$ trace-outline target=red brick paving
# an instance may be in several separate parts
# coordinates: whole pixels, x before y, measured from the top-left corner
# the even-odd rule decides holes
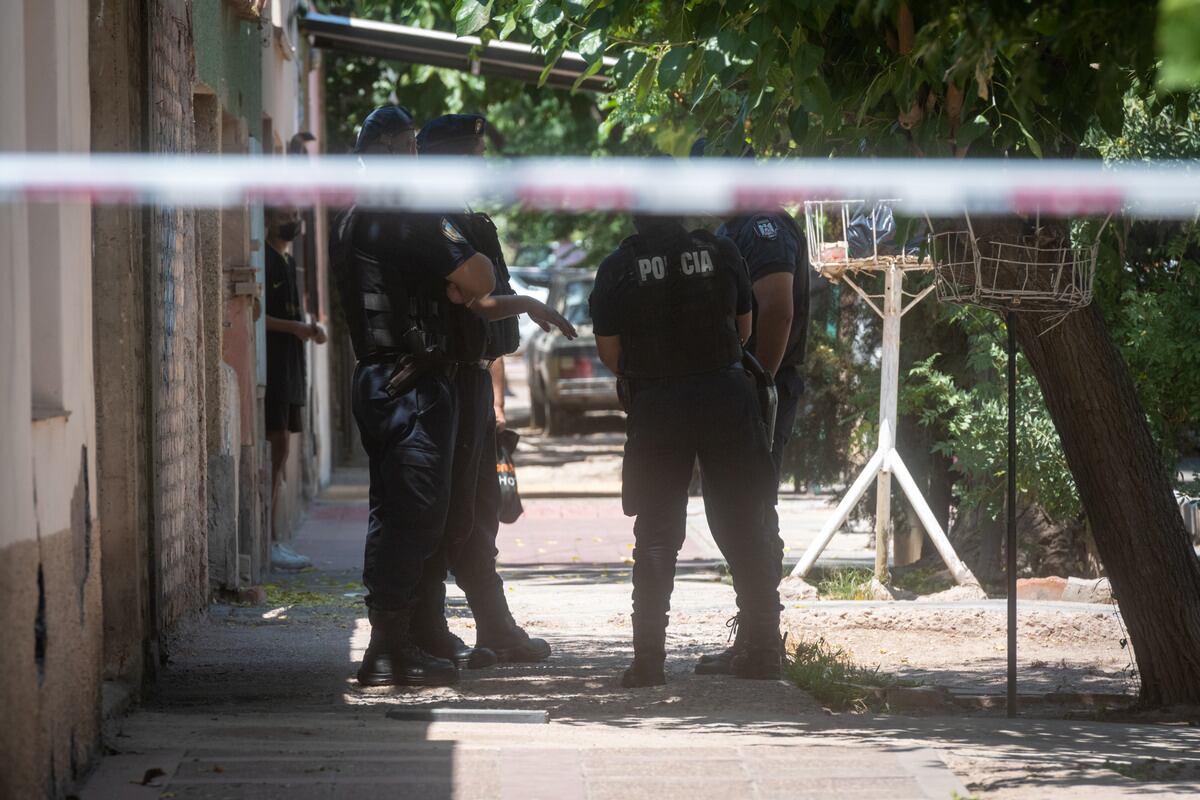
[[[524,499],[525,514],[513,525],[501,525],[498,539],[500,565],[578,564],[624,564],[632,557],[633,519],[623,515],[620,498]],[[360,569],[369,506],[364,502],[317,502],[312,506],[293,543],[296,550],[312,557],[317,567],[327,569]],[[688,538],[680,554],[680,560],[706,560],[709,552]]]

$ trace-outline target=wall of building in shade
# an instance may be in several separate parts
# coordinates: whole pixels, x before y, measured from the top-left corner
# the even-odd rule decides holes
[[[64,796],[78,783],[96,754],[105,706],[137,695],[169,653],[171,634],[183,619],[203,611],[213,596],[263,581],[268,571],[269,458],[262,426],[262,209],[254,205],[212,212],[180,206],[95,206],[70,202],[57,205],[0,204],[0,368],[7,377],[0,399],[0,626],[6,645],[0,651],[0,705],[6,712],[0,731],[0,797]],[[20,0],[6,5],[6,24],[0,27],[0,97],[11,112],[0,116],[0,151],[215,153],[282,152],[294,134],[310,126],[310,55],[301,41],[282,48],[283,28],[295,25],[296,0],[258,4],[220,0]],[[304,447],[296,446],[295,472],[310,478],[287,497],[286,527],[329,474],[320,409],[327,408],[328,380],[315,383]],[[323,258],[313,255],[311,269],[322,278],[312,282],[312,308],[326,309]],[[321,351],[313,351],[311,374],[328,375]]]

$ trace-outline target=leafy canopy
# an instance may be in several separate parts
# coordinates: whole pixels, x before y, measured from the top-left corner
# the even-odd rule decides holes
[[[1002,3],[937,0],[912,5],[896,0],[768,0],[757,2],[629,0],[458,0],[453,11],[458,33],[529,41],[541,48],[551,63],[566,49],[578,50],[599,71],[603,54],[617,59],[609,71],[618,101],[616,111],[630,122],[657,120],[678,131],[715,133],[732,152],[748,141],[761,153],[948,156],[975,153],[993,155],[1073,155],[1094,120],[1114,135],[1120,129],[1123,97],[1132,85],[1153,85],[1156,3],[1147,1],[1018,0]],[[662,136],[662,146],[680,155],[686,136]]]

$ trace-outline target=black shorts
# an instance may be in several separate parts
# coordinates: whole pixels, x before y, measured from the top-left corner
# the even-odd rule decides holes
[[[302,413],[304,406],[283,402],[275,402],[268,399],[265,404],[265,426],[267,432],[286,431],[295,433],[303,431],[303,418]]]

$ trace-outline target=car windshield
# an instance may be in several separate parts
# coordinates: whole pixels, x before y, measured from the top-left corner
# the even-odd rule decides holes
[[[572,281],[566,285],[564,295],[563,314],[572,325],[591,325],[590,311],[588,301],[594,283],[593,279],[585,281]]]

